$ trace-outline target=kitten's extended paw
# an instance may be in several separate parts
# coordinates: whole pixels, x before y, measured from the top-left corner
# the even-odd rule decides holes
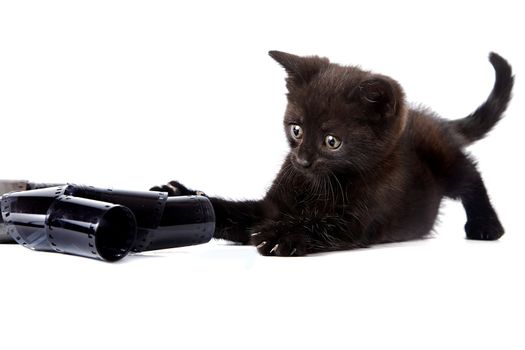
[[[263,229],[260,231],[252,233],[250,243],[255,246],[261,255],[269,256],[273,255],[278,256],[302,256],[307,254],[306,236],[301,233],[293,233],[282,235],[277,234],[272,230]]]
[[[465,228],[466,234],[468,239],[479,240],[496,240],[500,238],[504,233],[504,229],[499,221],[496,217],[491,217],[487,218],[472,219],[465,224]]]
[[[168,196],[177,196],[198,195],[206,195],[201,191],[197,191],[191,190],[187,188],[178,181],[171,181],[167,184],[150,188],[150,191],[168,192]]]

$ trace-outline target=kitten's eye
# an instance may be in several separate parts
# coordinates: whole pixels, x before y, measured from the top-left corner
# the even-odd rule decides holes
[[[331,135],[327,135],[325,139],[325,143],[327,147],[333,150],[338,149],[341,145],[342,142],[336,137]]]
[[[301,139],[303,134],[303,130],[302,129],[299,125],[295,124],[292,124],[290,127],[291,132],[292,136],[296,139]]]

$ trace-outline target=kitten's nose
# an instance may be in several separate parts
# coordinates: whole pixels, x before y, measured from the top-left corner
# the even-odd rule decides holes
[[[298,164],[305,168],[309,168],[312,164],[313,163],[309,160],[304,158],[297,157],[296,160]]]

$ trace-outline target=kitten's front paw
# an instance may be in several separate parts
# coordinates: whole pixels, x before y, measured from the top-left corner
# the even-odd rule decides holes
[[[177,196],[198,195],[206,195],[201,191],[197,191],[191,190],[187,188],[178,181],[171,181],[167,184],[150,188],[150,191],[168,192],[168,196]]]
[[[260,231],[252,233],[250,243],[255,246],[261,255],[269,256],[273,255],[278,256],[302,256],[308,253],[307,252],[306,237],[301,233],[292,233],[283,235],[279,235],[272,230],[263,229]]]
[[[479,240],[496,240],[500,238],[504,233],[504,229],[499,221],[496,217],[491,217],[487,218],[472,219],[465,224],[465,228],[466,234],[468,239]]]

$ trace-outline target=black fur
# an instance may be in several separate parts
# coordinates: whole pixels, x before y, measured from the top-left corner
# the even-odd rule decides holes
[[[510,101],[514,79],[510,65],[500,56],[493,52],[489,55],[489,59],[493,66],[496,72],[496,78],[493,89],[486,102],[476,109],[477,110],[465,118],[450,122],[459,133],[464,136],[469,144],[484,137],[496,124],[500,120]]]
[[[210,198],[216,211],[217,225],[215,237],[255,246],[262,255],[297,256],[311,253],[365,247],[373,244],[402,241],[426,237],[433,227],[443,196],[461,200],[467,214],[466,233],[468,239],[493,240],[502,237],[504,230],[491,204],[481,177],[471,156],[464,151],[465,146],[483,137],[500,119],[510,100],[513,81],[511,66],[500,56],[491,52],[490,60],[496,72],[496,81],[489,97],[476,111],[464,119],[453,121],[443,120],[429,110],[409,108],[400,85],[394,79],[357,68],[337,65],[317,56],[303,57],[272,50],[269,55],[282,65],[287,72],[288,104],[284,119],[285,132],[290,145],[290,152],[272,185],[263,199],[254,201],[230,201],[219,198]],[[152,189],[168,191],[172,195],[195,194],[177,182]]]

